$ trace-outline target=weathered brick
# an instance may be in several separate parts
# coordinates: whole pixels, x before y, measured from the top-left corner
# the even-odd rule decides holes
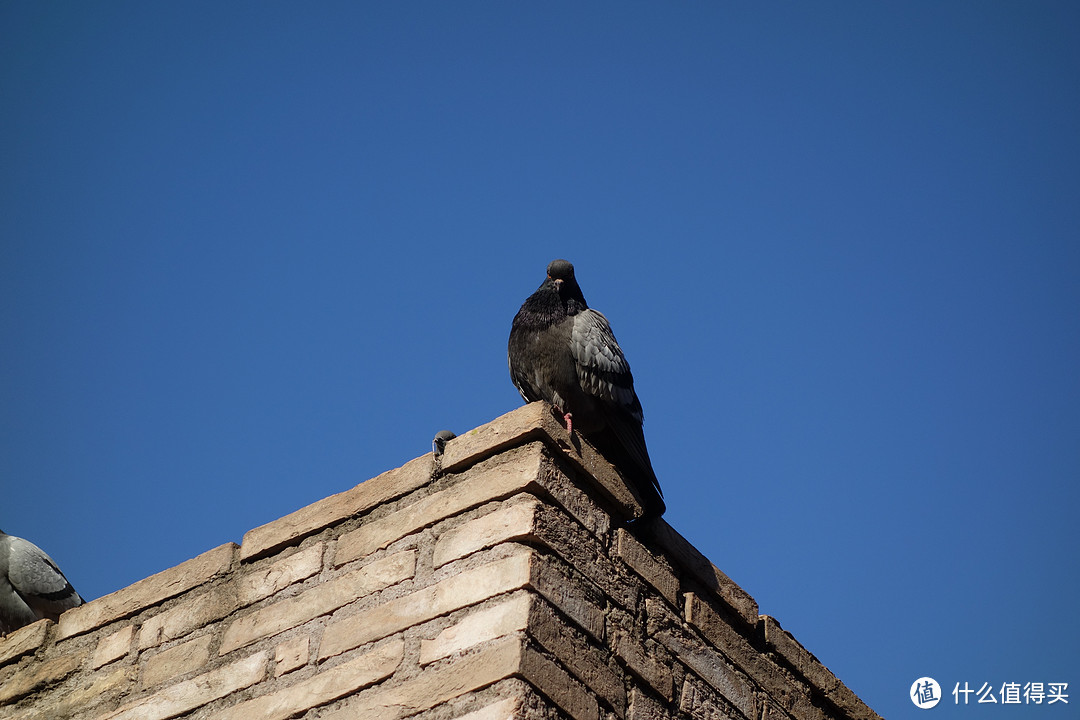
[[[570,577],[557,567],[556,563],[543,556],[538,556],[533,568],[530,586],[599,642],[603,642],[605,621],[603,608],[604,600],[595,589]]]
[[[641,584],[639,580],[633,577],[619,564],[613,562],[602,544],[561,511],[546,504],[538,510],[535,522],[535,535],[538,541],[555,551],[569,565],[590,581],[605,594],[625,609],[631,610],[637,607]]]
[[[21,628],[0,638],[0,666],[4,665],[13,660],[38,648],[45,640],[49,625],[51,621],[45,620],[40,620],[36,622]]]
[[[610,529],[612,518],[608,510],[601,508],[581,487],[595,491],[598,481],[582,467],[595,461],[595,468],[604,474],[606,483],[622,490],[626,504],[623,516],[630,517],[640,511],[624,483],[610,465],[588,444],[574,440],[584,454],[573,462],[565,463],[568,451],[578,454],[578,449],[568,440],[555,442],[543,431],[516,435],[517,431],[525,427],[519,420],[530,417],[530,413],[539,412],[552,423],[551,415],[541,403],[525,407],[453,441],[457,449],[468,446],[481,447],[483,442],[476,444],[476,437],[486,436],[498,443],[498,436],[506,429],[501,423],[505,420],[510,427],[509,436],[517,439],[503,447],[508,447],[516,442],[524,446],[531,445],[541,448],[547,461],[542,464],[537,480],[546,495],[553,499],[580,523],[597,537],[605,537]],[[454,462],[454,469],[461,470],[482,458],[478,454],[468,462]],[[551,426],[565,438],[565,430],[560,426]],[[584,462],[584,456],[591,458],[590,462]],[[567,473],[573,474],[574,479],[567,478]],[[611,492],[601,492],[607,498]]]
[[[284,720],[295,716],[311,708],[324,705],[351,694],[391,675],[400,664],[404,653],[404,641],[396,640],[381,645],[339,665],[323,670],[318,674],[266,695],[259,696],[215,713],[215,720]]]
[[[653,698],[647,693],[638,688],[633,688],[630,692],[629,706],[626,717],[627,720],[665,720],[671,716],[662,704]],[[704,720],[695,715],[695,720]]]
[[[420,651],[420,664],[427,664],[465,649],[503,636],[516,631],[524,631],[529,619],[529,614],[532,601],[527,593],[515,593],[506,600],[484,609],[471,612],[430,640],[422,640]]]
[[[522,717],[519,713],[521,706],[521,702],[519,698],[506,698],[498,701],[485,707],[471,712],[456,719],[459,720],[518,720]]]
[[[510,447],[522,445],[537,439],[549,446],[571,465],[584,483],[597,490],[615,505],[617,512],[624,518],[639,517],[643,511],[640,499],[609,462],[578,434],[571,437],[553,415],[550,406],[542,402],[535,402],[510,412],[451,441],[447,446],[441,462],[444,472],[456,472]]]
[[[275,648],[274,661],[274,676],[278,677],[306,665],[310,655],[310,640],[308,636],[301,635],[280,644]]]
[[[680,618],[672,613],[661,600],[650,598],[646,603],[648,619],[648,635],[667,647],[681,663],[715,689],[747,718],[756,718],[756,699],[753,687],[720,653],[684,629]]]
[[[596,697],[558,665],[526,645],[522,654],[520,676],[526,680],[554,702],[575,720],[599,720],[599,709]]]
[[[729,720],[734,717],[742,717],[743,713],[739,710],[735,704],[730,702],[731,698],[720,693],[714,687],[691,674],[687,674],[683,682],[680,695],[679,710],[696,720]],[[791,720],[789,715],[784,714],[780,716],[765,715],[765,717],[777,720],[781,717],[785,720]],[[752,720],[758,716],[745,716]]]
[[[611,643],[615,653],[633,674],[645,682],[656,692],[669,701],[673,698],[673,677],[667,653],[660,648],[655,647],[635,638],[626,630],[617,627],[611,634]]]
[[[206,635],[165,650],[149,658],[146,662],[141,674],[142,688],[149,689],[172,679],[196,670],[206,665],[210,657],[210,646],[213,639],[211,635]]]
[[[449,577],[435,584],[410,594],[333,621],[327,625],[320,651],[320,658],[329,657],[498,595],[526,587],[534,589],[597,638],[603,638],[604,613],[581,587],[554,568],[548,559],[520,545],[511,556]]]
[[[284,558],[259,567],[239,577],[236,581],[236,594],[238,605],[244,607],[270,596],[295,583],[306,579],[318,573],[321,569],[325,543],[319,542]]]
[[[523,548],[514,555],[447,578],[433,585],[343,618],[333,620],[327,625],[320,650],[320,659],[330,657],[458,609],[475,604],[496,595],[525,587],[530,582],[533,553]]]
[[[580,481],[572,469],[565,466],[551,450],[547,449],[552,455],[550,461],[543,466],[537,483],[544,489],[544,495],[564,510],[596,538],[608,538],[613,522],[621,522],[621,518],[614,518],[607,507],[601,507],[596,498],[589,494],[590,486],[585,482]]]
[[[143,650],[183,636],[229,615],[236,609],[235,585],[227,583],[213,588],[206,592],[182,599],[177,605],[146,620],[139,633],[138,644],[139,649]]]
[[[398,468],[383,473],[341,493],[326,498],[269,523],[248,531],[244,536],[240,552],[241,561],[247,561],[269,554],[285,546],[297,543],[304,538],[349,517],[360,514],[376,506],[401,496],[429,482],[431,478],[432,459],[430,454],[415,459]]]
[[[237,546],[233,543],[227,543],[183,563],[137,582],[125,588],[63,613],[59,618],[57,640],[80,634],[113,621],[130,616],[146,608],[178,595],[206,582],[230,569]]]
[[[512,495],[534,486],[543,455],[539,444],[517,449],[470,470],[468,475],[449,487],[403,507],[384,517],[364,523],[358,529],[344,535],[338,541],[335,563],[339,565],[368,555],[407,535],[411,534],[436,522],[487,502]]]
[[[767,647],[778,655],[812,686],[840,709],[845,715],[853,720],[880,720],[880,716],[870,708],[837,678],[811,653],[802,646],[790,633],[783,629],[777,620],[769,616],[760,616]]]
[[[427,669],[419,675],[404,682],[382,686],[365,691],[330,711],[320,714],[320,720],[353,720],[360,718],[391,720],[432,708],[464,694],[487,686],[517,673],[521,667],[524,651],[521,637],[510,636],[449,663]]]
[[[791,720],[791,716],[777,705],[766,698],[762,698],[762,712],[760,720]],[[725,720],[727,716],[724,716]],[[712,720],[710,718],[706,720]]]
[[[134,634],[134,626],[128,625],[100,639],[93,655],[91,665],[92,669],[97,669],[126,655],[130,648]]]
[[[813,718],[818,711],[812,706],[807,689],[796,684],[766,655],[758,651],[711,607],[694,593],[686,593],[685,612],[686,621],[696,627],[711,644],[722,652],[776,700],[785,710],[799,718]]]
[[[219,653],[223,655],[265,637],[269,637],[333,611],[359,598],[412,577],[415,571],[416,553],[410,550],[385,557],[294,596],[259,609],[234,621],[224,633]]]
[[[842,682],[825,696],[842,711],[845,715],[853,720],[882,720],[881,716],[867,705]]]
[[[55,692],[46,696],[41,703],[25,713],[18,716],[18,720],[56,720],[79,717],[89,717],[88,712],[104,704],[115,702],[116,698],[133,687],[138,668],[132,665],[114,666],[114,667],[92,675],[89,680],[74,687],[65,687],[62,693]]]
[[[541,403],[533,403],[512,411],[455,438],[447,443],[442,458],[442,468],[444,472],[459,472],[489,457],[512,447],[523,445],[533,440],[542,438],[553,443],[552,436],[562,432],[561,440],[569,444],[569,439],[565,432],[555,421],[548,407]]]
[[[433,567],[437,568],[447,563],[488,547],[511,540],[529,539],[533,538],[536,516],[541,503],[534,495],[522,494],[506,502],[503,507],[445,532],[437,539],[433,554]]]
[[[561,662],[570,672],[604,700],[620,717],[625,713],[626,703],[625,688],[621,677],[606,665],[596,649],[591,646],[584,634],[563,622],[545,602],[534,600],[529,614],[527,632],[545,649]]]
[[[104,716],[98,720],[166,720],[188,712],[232,693],[260,682],[266,676],[266,667],[269,656],[268,652],[261,652],[168,687],[151,695],[127,704],[115,712]]]
[[[750,628],[755,628],[758,620],[758,607],[756,601],[745,591],[714,565],[684,538],[661,518],[648,527],[649,537],[671,560],[698,580],[705,588],[715,592],[720,601],[729,607]]]
[[[60,681],[78,668],[85,658],[85,654],[80,652],[59,655],[52,659],[33,664],[18,670],[15,674],[0,685],[0,705],[7,703],[24,696],[41,688]]]
[[[623,528],[618,528],[616,535],[617,540],[616,552],[627,564],[631,568],[654,588],[673,605],[677,605],[678,599],[679,582],[673,572],[654,557],[652,553],[633,536],[630,532]]]

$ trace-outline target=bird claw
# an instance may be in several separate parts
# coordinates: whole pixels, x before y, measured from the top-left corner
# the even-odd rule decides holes
[[[572,414],[568,412],[564,412],[559,406],[552,404],[551,408],[554,415],[562,420],[562,423],[566,428],[568,435],[573,435],[572,424]]]

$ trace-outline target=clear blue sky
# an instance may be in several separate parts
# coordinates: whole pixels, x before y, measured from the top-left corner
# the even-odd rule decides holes
[[[587,301],[607,314],[635,372],[651,454],[668,499],[667,519],[886,718],[923,717],[906,695],[919,675],[953,683],[1070,682],[1071,705],[1014,708],[970,706],[965,717],[1068,717],[1080,703],[1080,530],[1080,6],[1069,2],[903,2],[867,3],[557,3],[3,2],[0,18],[0,527],[44,546],[88,599],[106,594],[426,452],[436,430],[468,431],[520,405],[504,360],[509,321],[556,256],[574,261]],[[959,717],[950,695],[932,714]]]

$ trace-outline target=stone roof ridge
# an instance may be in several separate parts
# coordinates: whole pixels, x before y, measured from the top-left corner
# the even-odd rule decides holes
[[[663,519],[641,520],[643,505],[630,484],[579,434],[570,435],[548,405],[539,402],[523,406],[444,443],[440,449],[246,532],[240,545],[231,542],[60,615],[58,624],[45,619],[0,638],[0,717],[13,708],[32,720],[63,716],[84,720],[169,719],[207,705],[222,717],[296,717],[308,708],[336,705],[329,718],[388,703],[417,713],[466,693],[460,712],[490,702],[494,719],[543,695],[576,720],[599,720],[601,707],[621,718],[712,717],[877,720],[881,719],[771,616],[760,614],[756,601]],[[477,710],[469,720],[488,720],[488,710]]]

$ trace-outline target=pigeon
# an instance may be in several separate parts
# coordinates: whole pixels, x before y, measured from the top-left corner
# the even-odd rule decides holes
[[[508,360],[511,378],[526,402],[547,401],[562,416],[570,433],[576,429],[610,462],[617,467],[636,488],[644,503],[644,519],[659,517],[666,509],[661,490],[647,451],[643,430],[643,411],[634,389],[630,368],[605,316],[589,307],[575,278],[573,264],[558,258],[549,264],[545,281],[523,304],[513,320],[508,343]]]
[[[24,539],[9,535],[0,530],[0,634],[8,634],[19,628],[43,618],[48,618],[56,621],[62,611],[82,605],[84,600],[74,589],[52,559],[36,545]]]

